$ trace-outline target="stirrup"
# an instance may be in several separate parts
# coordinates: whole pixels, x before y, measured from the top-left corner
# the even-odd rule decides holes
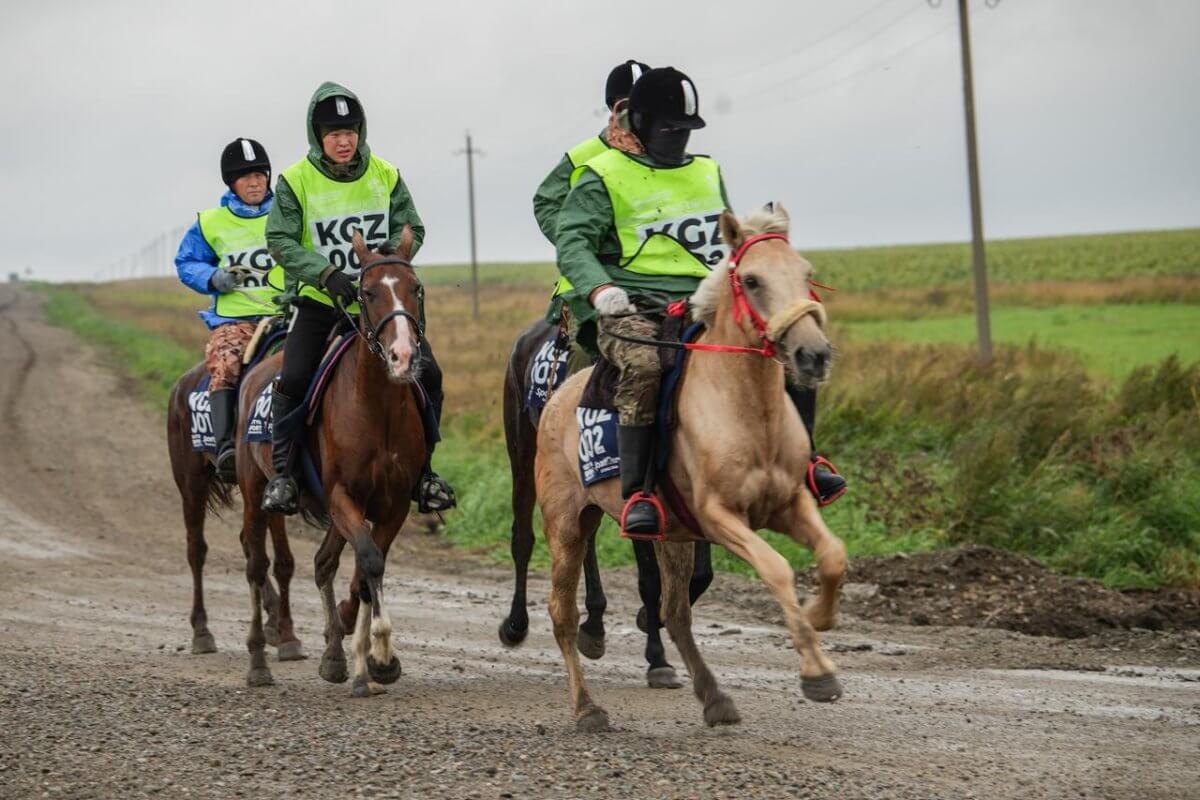
[[[664,541],[666,537],[667,522],[666,511],[656,494],[648,494],[643,491],[638,491],[628,498],[622,511],[620,521],[621,537],[634,540],[645,541]],[[642,502],[650,504],[656,513],[657,521],[657,531],[651,532],[645,532],[628,529],[627,525],[628,515],[635,505]]]
[[[223,482],[231,484],[237,483],[236,464],[236,448],[232,446],[214,455],[214,465],[216,476]]]
[[[817,500],[819,507],[825,507],[837,500],[847,491],[848,487],[833,464],[821,455],[815,455],[810,461],[807,472],[807,485],[810,491]],[[833,475],[841,479],[842,485],[831,493],[823,496],[818,487],[816,471],[818,467],[824,467]]]
[[[446,481],[435,473],[431,472],[422,477],[418,490],[417,505],[419,513],[439,513],[456,507],[457,503],[454,490]]]
[[[295,480],[289,476],[276,474],[268,483],[264,493],[261,506],[262,510],[272,513],[280,513],[286,515],[292,515],[299,512],[299,489]]]

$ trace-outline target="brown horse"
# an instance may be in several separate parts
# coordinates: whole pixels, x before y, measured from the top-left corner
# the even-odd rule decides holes
[[[326,646],[319,669],[321,677],[333,683],[347,680],[347,665],[341,641],[346,632],[334,601],[333,582],[342,549],[348,541],[354,548],[359,605],[355,629],[353,694],[361,697],[382,690],[368,682],[391,683],[398,679],[402,668],[392,649],[390,619],[384,605],[383,578],[386,553],[409,513],[412,495],[427,455],[416,381],[420,370],[419,281],[411,264],[412,232],[406,225],[396,252],[370,252],[357,232],[352,242],[361,266],[359,337],[337,366],[303,442],[320,477],[326,504],[318,513],[329,518],[330,528],[315,558],[315,578],[324,604]],[[259,507],[271,468],[270,444],[246,444],[239,435],[238,476],[244,500],[244,525],[248,555],[246,573],[250,588],[252,616],[247,644],[250,654],[249,686],[273,683],[263,652],[264,639],[259,599],[266,577],[265,531],[270,516]],[[256,396],[280,369],[281,356],[266,361],[246,376],[242,419],[246,419],[247,398]],[[312,510],[317,499],[306,492],[304,503]]]
[[[752,565],[778,601],[800,658],[801,687],[807,699],[834,701],[843,693],[831,660],[821,652],[816,631],[831,628],[836,620],[838,590],[845,567],[845,546],[826,529],[805,480],[811,447],[804,426],[785,393],[785,369],[801,384],[814,384],[827,377],[832,349],[824,333],[824,307],[807,296],[811,267],[786,241],[788,217],[780,205],[741,222],[728,211],[720,217],[721,234],[733,254],[705,280],[692,298],[695,316],[708,325],[698,344],[740,348],[739,354],[695,353],[687,362],[678,399],[678,420],[668,474],[691,509],[707,541],[723,546]],[[577,729],[600,730],[608,728],[608,714],[590,698],[576,646],[578,615],[575,596],[586,545],[582,527],[599,509],[617,519],[623,507],[618,480],[583,487],[575,461],[579,435],[575,414],[587,377],[587,370],[569,379],[544,409],[537,439],[536,484],[552,559],[550,609],[555,635],[566,664]],[[692,638],[688,583],[693,567],[693,535],[674,517],[667,525],[667,541],[656,544],[663,586],[662,618],[690,673],[708,725],[735,724],[741,719],[731,699],[721,691]],[[756,531],[764,527],[780,531],[811,548],[817,558],[820,591],[803,611],[796,597],[793,568]]]
[[[534,468],[540,412],[526,405],[533,359],[555,330],[551,324],[540,318],[526,328],[514,342],[504,380],[503,403],[505,435],[512,479],[512,503],[511,550],[515,571],[515,580],[510,612],[499,626],[499,638],[506,647],[517,647],[526,639],[529,623],[526,601],[528,568],[534,545],[533,511],[536,498]],[[648,665],[646,675],[649,688],[679,688],[683,685],[674,668],[667,660],[660,633],[661,625],[658,615],[661,598],[658,567],[652,542],[632,541],[638,575],[638,590],[643,603],[635,622],[647,636],[644,654]],[[577,646],[581,654],[594,660],[602,657],[605,651],[604,615],[607,607],[596,551],[595,536],[602,516],[598,512],[588,518],[582,532],[587,542],[584,569],[586,620],[579,625]],[[697,544],[695,567],[689,586],[690,599],[693,604],[706,590],[713,578],[709,544],[705,542]]]
[[[180,495],[187,538],[187,556],[193,579],[193,598],[190,619],[193,630],[192,652],[196,655],[217,652],[216,640],[208,628],[203,593],[203,572],[207,551],[204,528],[208,511],[217,512],[232,505],[231,486],[217,478],[211,458],[205,453],[194,450],[192,444],[194,417],[188,399],[207,374],[203,361],[180,377],[172,388],[168,405],[167,439],[173,475]],[[280,661],[304,659],[301,643],[294,634],[290,611],[289,590],[294,568],[294,560],[288,545],[284,521],[280,518],[271,520],[269,525],[276,560],[274,572],[279,588],[277,593],[270,580],[263,582],[262,605],[268,614],[265,630],[267,644],[277,647]],[[245,549],[244,531],[241,541]]]

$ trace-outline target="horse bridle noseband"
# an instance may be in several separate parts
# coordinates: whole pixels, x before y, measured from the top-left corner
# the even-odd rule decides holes
[[[398,264],[414,270],[414,267],[409,260],[396,256],[386,256],[362,267],[358,274],[359,286],[357,296],[362,322],[361,328],[341,302],[335,301],[338,307],[365,340],[368,350],[386,363],[387,359],[383,351],[383,347],[379,340],[379,334],[387,324],[396,318],[405,318],[411,322],[416,333],[418,345],[423,337],[421,324],[417,317],[403,309],[395,310],[384,316],[378,323],[372,324],[361,290],[362,281],[367,272],[376,267],[392,264]]]

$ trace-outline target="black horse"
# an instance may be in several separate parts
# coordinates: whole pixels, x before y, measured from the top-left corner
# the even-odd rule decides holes
[[[511,550],[515,568],[515,585],[510,613],[499,626],[499,637],[504,646],[515,647],[522,643],[528,632],[526,597],[528,566],[534,544],[533,510],[536,499],[534,467],[539,412],[526,406],[531,362],[538,351],[554,334],[554,327],[543,320],[538,320],[525,329],[515,342],[508,363],[504,385],[504,425],[512,478],[512,507]],[[647,682],[651,688],[679,688],[682,684],[673,667],[667,662],[660,634],[661,624],[659,617],[661,590],[659,570],[652,542],[632,541],[637,563],[639,594],[643,605],[637,616],[637,627],[647,634],[645,657],[648,663]],[[605,652],[603,617],[607,603],[601,582],[595,547],[595,532],[603,515],[595,513],[583,521],[588,538],[588,549],[584,563],[587,618],[580,625],[577,642],[580,653],[591,659],[599,659]],[[704,541],[695,546],[695,565],[689,593],[693,605],[713,579],[710,545]]]

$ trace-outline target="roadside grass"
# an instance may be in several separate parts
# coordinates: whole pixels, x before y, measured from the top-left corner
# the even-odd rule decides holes
[[[827,297],[841,348],[833,379],[822,392],[817,442],[851,480],[851,493],[823,513],[829,527],[846,541],[852,557],[927,549],[963,542],[984,542],[1029,553],[1068,573],[1096,577],[1115,587],[1200,584],[1200,378],[1197,325],[1200,296],[1200,230],[1192,230],[990,243],[998,356],[992,368],[982,368],[973,359],[969,248],[961,244],[808,253],[825,281],[840,289]],[[507,563],[510,525],[509,474],[501,421],[501,386],[509,352],[516,335],[544,310],[554,268],[547,264],[481,265],[481,319],[472,319],[466,267],[421,268],[428,289],[429,335],[446,375],[446,422],[436,464],[458,489],[460,508],[447,516],[446,534],[456,545],[496,563]],[[161,411],[174,378],[200,359],[207,333],[193,312],[208,302],[167,278],[119,283],[45,287],[48,316],[108,352],[111,362],[139,381],[143,396]],[[632,564],[631,549],[607,522],[597,542],[602,564]],[[767,537],[797,567],[812,563],[806,550],[779,535]],[[745,572],[743,564],[722,551],[714,553],[718,569]],[[539,532],[533,565],[540,570],[549,562]]]
[[[1169,305],[1154,303],[1119,305],[1107,303],[1087,306],[1073,305],[1034,308],[1020,307],[997,307],[991,313],[993,341],[1022,345],[1031,342],[1073,352],[1094,372],[1115,379],[1122,378],[1141,365],[1159,362],[1172,355],[1187,363],[1200,360],[1200,305]],[[973,314],[906,320],[880,320],[840,324],[842,349],[850,349],[861,341],[901,341],[917,343],[968,343],[976,340],[976,322]]]

